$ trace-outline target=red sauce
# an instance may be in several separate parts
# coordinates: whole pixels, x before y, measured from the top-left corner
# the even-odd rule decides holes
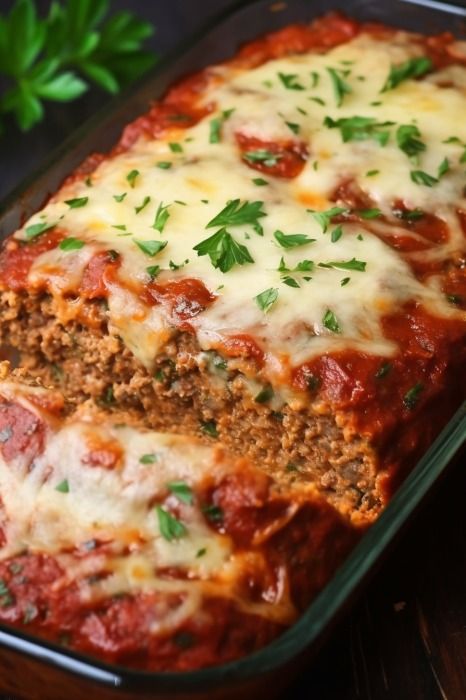
[[[6,240],[0,252],[0,284],[6,288],[16,291],[20,291],[27,288],[27,279],[31,268],[36,258],[42,254],[56,247],[65,236],[64,232],[57,228],[55,228],[40,235],[28,242],[24,242],[11,238]]]
[[[216,297],[210,292],[200,280],[193,278],[187,278],[160,283],[154,282],[148,285],[143,297],[147,303],[155,303],[163,305],[170,315],[175,325],[182,330],[193,330],[189,320],[194,318],[214,302]]]
[[[290,179],[299,175],[303,168],[308,157],[308,152],[304,143],[292,140],[282,143],[272,142],[268,142],[255,138],[246,136],[240,133],[236,133],[236,139],[241,151],[243,162],[251,168],[269,175]],[[258,160],[260,161],[247,159],[249,154],[256,155],[258,151],[263,151],[270,155],[270,159]]]
[[[230,357],[251,358],[256,361],[259,366],[263,365],[265,357],[264,352],[256,340],[251,336],[247,334],[237,334],[235,335],[225,336],[218,342],[217,347],[221,352]]]
[[[116,272],[121,263],[119,256],[115,256],[111,251],[101,251],[92,258],[85,269],[79,291],[82,296],[87,299],[92,299],[103,298],[107,296],[107,284],[115,279]]]
[[[29,463],[44,450],[45,424],[39,417],[18,403],[12,402],[0,395],[0,450],[4,459],[8,462],[21,455],[25,458],[26,462]]]

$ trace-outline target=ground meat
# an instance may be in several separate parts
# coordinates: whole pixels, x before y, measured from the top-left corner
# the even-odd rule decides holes
[[[333,505],[356,521],[371,520],[377,515],[382,505],[377,485],[377,458],[368,441],[354,434],[346,438],[334,415],[317,413],[311,403],[305,409],[295,410],[286,404],[276,412],[269,404],[256,402],[242,374],[237,370],[226,370],[219,374],[211,371],[208,364],[197,361],[201,349],[192,335],[180,332],[157,358],[153,376],[137,361],[119,338],[108,333],[105,306],[98,300],[85,303],[86,327],[75,320],[63,324],[58,321],[52,298],[4,292],[0,304],[0,341],[21,350],[21,363],[32,376],[40,377],[44,383],[60,388],[72,407],[89,398],[109,410],[126,411],[132,420],[153,429],[199,435],[206,441],[220,440],[236,454],[245,454],[280,481],[312,481]]]

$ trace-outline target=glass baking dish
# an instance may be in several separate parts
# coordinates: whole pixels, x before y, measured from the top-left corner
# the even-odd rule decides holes
[[[153,673],[136,671],[109,665],[92,658],[67,650],[6,626],[0,626],[0,665],[1,691],[16,694],[25,700],[83,700],[89,698],[131,700],[202,698],[253,698],[266,690],[268,698],[278,697],[303,663],[317,650],[405,525],[445,471],[449,462],[466,438],[466,404],[463,404],[400,488],[385,511],[297,623],[269,646],[247,657],[226,665],[185,673]],[[460,37],[466,37],[466,7],[427,0],[344,0],[292,0],[285,2],[258,1],[239,3],[212,22],[175,53],[159,64],[156,70],[94,117],[66,141],[37,174],[15,191],[0,208],[0,237],[4,238],[34,212],[58,186],[64,177],[90,153],[110,148],[126,123],[147,109],[149,101],[161,95],[174,80],[185,74],[233,55],[241,43],[290,23],[309,20],[332,9],[340,9],[359,20],[374,20],[425,33],[452,32]]]

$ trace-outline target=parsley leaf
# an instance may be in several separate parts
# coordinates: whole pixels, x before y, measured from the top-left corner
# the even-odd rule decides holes
[[[293,234],[287,235],[279,230],[274,231],[274,237],[281,247],[285,248],[291,248],[301,246],[310,243],[315,242],[316,239],[309,238],[306,234]]]
[[[182,481],[175,481],[173,482],[167,483],[167,487],[171,493],[173,493],[178,499],[187,504],[190,505],[193,503],[193,493],[191,488],[186,482]]]
[[[336,103],[339,108],[342,105],[345,94],[349,94],[352,92],[352,88],[348,84],[341,76],[338,71],[333,68],[327,67],[326,69],[330,76],[332,82]]]
[[[126,192],[119,195],[113,195],[114,200],[117,202],[122,202],[125,198],[127,195],[127,193]]]
[[[135,211],[137,215],[138,214],[148,205],[151,200],[151,197],[149,196],[145,196],[141,204],[141,205],[135,207]]]
[[[61,493],[69,493],[69,483],[67,479],[65,479],[59,483],[55,488],[55,490]]]
[[[158,455],[155,453],[148,453],[143,455],[142,455],[139,461],[142,464],[153,464],[157,462],[158,460]]]
[[[403,398],[403,403],[409,410],[413,410],[417,404],[419,400],[420,396],[424,389],[424,385],[420,382],[418,382],[410,389],[406,393]]]
[[[141,251],[150,257],[153,257],[166,247],[168,241],[148,240],[144,240],[134,239],[134,243],[139,247]]]
[[[410,173],[411,180],[416,184],[431,187],[438,183],[438,179],[421,170],[412,170]]]
[[[353,270],[363,272],[365,271],[367,263],[365,261],[361,261],[354,258],[350,260],[346,261],[334,261],[325,263],[321,263],[320,266],[325,267],[336,268],[346,270]]]
[[[221,133],[222,127],[224,123],[231,115],[234,111],[234,108],[222,112],[222,115],[211,120],[209,126],[209,142],[213,144],[214,143],[219,143],[221,139]]]
[[[181,153],[183,152],[183,148],[181,144],[177,142],[171,142],[168,144],[172,153]]]
[[[321,211],[309,210],[308,211],[322,228],[323,233],[327,233],[326,232],[329,226],[332,218],[339,215],[347,213],[350,211],[349,209],[340,207],[333,207],[325,211]]]
[[[254,298],[257,304],[261,310],[266,314],[277,300],[278,296],[278,288],[270,288],[265,290],[259,294]]]
[[[285,121],[285,123],[292,132],[297,135],[300,131],[300,125],[296,123],[287,121]]]
[[[300,284],[297,281],[297,280],[290,276],[285,276],[282,278],[282,282],[288,286],[295,288],[300,288]]]
[[[134,189],[136,180],[140,173],[137,169],[134,169],[130,171],[126,177],[126,178],[132,189],[133,187]]]
[[[322,322],[325,328],[335,333],[341,333],[341,329],[337,319],[333,311],[328,308],[323,317]]]
[[[413,125],[401,125],[396,132],[396,138],[398,146],[409,158],[417,158],[420,153],[426,150],[426,145],[417,138],[421,135],[417,126]]]
[[[448,158],[444,158],[442,162],[440,164],[438,168],[438,172],[437,176],[439,180],[444,175],[450,170],[450,166]]]
[[[85,206],[88,202],[89,198],[87,196],[85,197],[75,198],[73,199],[65,200],[65,204],[67,204],[71,209],[75,208],[79,208]]]
[[[361,218],[367,220],[380,217],[382,214],[381,210],[377,208],[367,208],[369,209],[364,209],[356,210],[355,213]]]
[[[304,86],[298,82],[298,74],[285,74],[279,71],[278,75],[279,79],[286,89],[293,90],[297,90],[301,91],[304,90]]]
[[[390,72],[381,91],[382,93],[395,88],[402,82],[408,79],[420,77],[429,71],[433,65],[431,59],[425,56],[422,57],[412,58],[401,64],[391,66]]]
[[[175,539],[179,539],[185,536],[188,532],[186,526],[162,507],[160,506],[156,506],[156,510],[160,532],[160,533],[167,541],[171,541]]]
[[[342,237],[343,231],[342,227],[343,226],[339,225],[334,229],[333,229],[330,236],[331,240],[331,242],[336,242]]]
[[[223,227],[213,235],[194,246],[193,250],[197,251],[198,256],[208,255],[214,268],[218,268],[224,273],[228,272],[235,264],[242,265],[246,263],[253,263],[254,261],[247,247],[237,242],[227,230]]]
[[[262,210],[263,204],[262,200],[253,202],[245,201],[241,203],[240,199],[235,199],[230,201],[221,212],[217,215],[207,224],[206,228],[210,228],[219,226],[224,227],[231,226],[235,226],[247,224],[256,224],[259,218],[266,216],[266,213]]]
[[[32,239],[53,228],[57,225],[55,223],[49,224],[45,222],[40,222],[42,223],[38,223],[30,225],[25,228],[25,235],[28,240]]]
[[[257,186],[265,186],[269,184],[265,179],[261,178],[255,178],[251,181]]]
[[[171,168],[172,166],[172,162],[168,161],[159,161],[156,163],[156,167],[166,170]]]
[[[170,205],[163,205],[163,202],[161,202],[158,207],[152,228],[162,233],[169,218],[170,214],[168,210]]]
[[[275,166],[282,156],[279,154],[274,153],[269,150],[265,149],[258,149],[243,153],[243,158],[249,162],[254,163],[261,163],[267,167],[271,167]]]
[[[62,240],[59,245],[59,248],[64,251],[69,251],[81,249],[85,244],[83,241],[73,237],[69,237]]]
[[[365,140],[372,139],[378,141],[381,146],[385,146],[390,138],[390,132],[384,128],[395,123],[390,121],[382,122],[377,122],[376,118],[357,116],[335,120],[328,116],[324,120],[323,124],[329,128],[339,128],[343,142]]]

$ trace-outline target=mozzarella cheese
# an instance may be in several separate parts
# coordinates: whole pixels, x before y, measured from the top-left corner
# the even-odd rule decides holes
[[[215,302],[191,321],[203,350],[216,347],[222,339],[239,332],[252,334],[266,352],[269,377],[280,374],[283,355],[295,366],[319,354],[350,348],[386,357],[397,353],[397,343],[383,336],[380,318],[401,308],[407,300],[418,300],[432,313],[450,318],[461,313],[446,302],[434,277],[425,284],[416,280],[408,261],[448,259],[465,244],[456,209],[464,207],[464,164],[460,160],[466,144],[466,67],[448,68],[449,88],[433,75],[420,81],[406,80],[391,91],[381,92],[391,67],[423,52],[421,48],[402,32],[388,42],[363,35],[322,55],[306,54],[272,60],[251,71],[223,65],[212,70],[214,78],[201,99],[204,104],[215,104],[215,112],[188,130],[172,130],[156,141],[141,137],[128,151],[103,162],[92,175],[92,188],[81,182],[69,185],[26,224],[58,222],[68,233],[88,244],[76,252],[52,251],[39,256],[30,273],[30,286],[48,284],[54,293],[61,294],[74,274],[85,266],[93,249],[113,249],[122,254],[119,282],[109,288],[109,319],[112,329],[121,336],[138,359],[149,369],[173,331],[171,321],[163,307],[148,308],[133,289],[149,282],[147,266],[157,264],[162,269],[156,281],[198,277],[216,297]],[[392,209],[395,201],[402,199],[407,207],[433,213],[449,225],[449,240],[424,251],[407,254],[404,258],[361,224],[344,223],[340,239],[333,242],[329,231],[325,233],[308,209],[325,210],[333,206],[332,194],[342,181],[353,180],[392,223],[374,222],[374,229],[396,231]],[[227,228],[237,241],[247,247],[255,263],[237,265],[225,274],[213,266],[208,256],[198,256],[193,247],[219,229],[205,227],[232,199],[263,202],[262,237],[249,224]],[[305,143],[310,155],[300,175],[290,180],[264,175],[267,185],[258,187],[252,180],[259,175],[242,161],[236,140],[237,133],[271,142],[296,140]],[[324,125],[325,116],[335,120],[361,115],[389,123],[390,138],[384,147],[375,139],[342,141],[340,129]],[[417,125],[426,148],[415,166],[397,144],[395,133],[399,125]],[[351,89],[338,107],[328,68],[347,71],[345,79]],[[306,234],[313,242],[284,250],[272,235],[277,229],[287,234]],[[313,260],[313,271],[288,273],[300,287],[287,286],[279,269],[281,258],[291,271],[303,260]],[[354,260],[366,262],[365,271],[320,267],[319,263]],[[134,241],[166,241],[166,246],[152,258],[144,254]],[[269,289],[277,290],[277,300],[265,314],[255,297]],[[419,168],[438,180],[432,187],[414,183],[410,172]],[[153,226],[157,209],[167,205],[168,218],[161,234]],[[220,142],[210,143],[211,120],[222,119]],[[70,209],[65,200],[75,197],[89,197],[86,206]],[[304,89],[287,89],[279,75],[289,76]],[[323,321],[329,310],[336,316],[339,333]],[[448,172],[438,175],[439,165],[448,158]],[[403,235],[419,238],[416,233],[403,229]],[[138,173],[130,183],[127,177],[133,170]],[[171,163],[170,169],[156,167],[160,163]],[[50,273],[50,265],[65,276]]]

